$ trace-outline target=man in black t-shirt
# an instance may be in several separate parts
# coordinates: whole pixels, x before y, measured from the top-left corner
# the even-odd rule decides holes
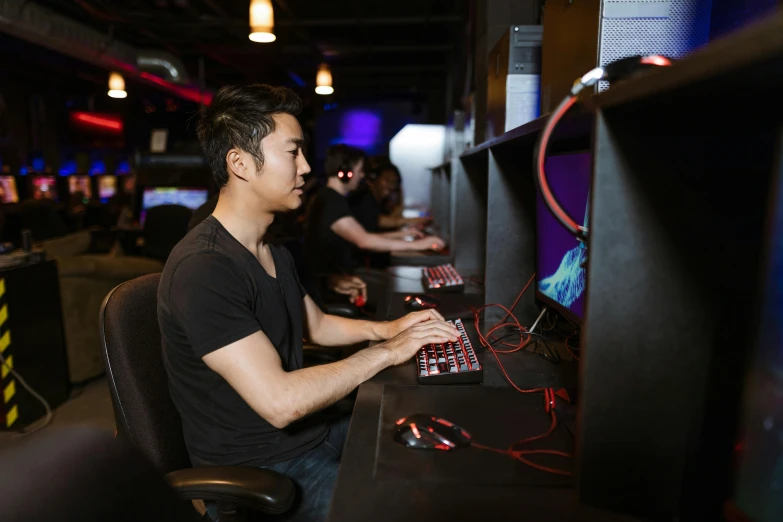
[[[263,241],[275,214],[299,208],[304,175],[311,169],[302,154],[303,134],[296,117],[302,102],[288,89],[258,85],[222,88],[201,113],[197,134],[221,192],[214,212],[188,233],[167,258],[158,290],[158,318],[161,330],[163,359],[173,400],[181,416],[185,440],[193,465],[258,465],[286,474],[301,487],[299,506],[283,519],[317,521],[325,518],[338,466],[346,424],[326,424],[318,414],[383,369],[407,361],[425,344],[457,339],[457,331],[433,311],[418,312],[392,322],[378,323],[327,316],[317,307],[300,283],[288,251]],[[303,369],[303,337],[321,346],[342,346],[370,340],[384,341],[337,362]]]
[[[327,184],[316,196],[308,212],[305,237],[305,252],[311,267],[316,275],[335,273],[357,274],[368,283],[368,297],[370,301],[378,299],[377,291],[373,292],[373,281],[368,279],[374,274],[357,271],[354,254],[357,249],[379,252],[387,252],[411,250],[427,250],[433,248],[442,248],[446,245],[440,238],[433,236],[407,241],[392,234],[374,233],[367,230],[354,218],[346,196],[357,189],[364,176],[364,153],[353,146],[337,145],[328,149],[325,164],[325,170],[327,177]]]

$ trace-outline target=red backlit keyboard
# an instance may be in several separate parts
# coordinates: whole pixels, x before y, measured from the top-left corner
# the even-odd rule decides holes
[[[460,339],[456,342],[449,342],[441,344],[430,344],[421,348],[416,357],[418,380],[420,384],[454,384],[481,383],[483,379],[483,370],[476,356],[468,336],[460,319],[448,322],[456,326],[460,334]]]
[[[431,292],[457,292],[464,291],[464,282],[461,276],[451,264],[445,264],[432,267],[423,268],[422,274],[423,284],[426,291]]]

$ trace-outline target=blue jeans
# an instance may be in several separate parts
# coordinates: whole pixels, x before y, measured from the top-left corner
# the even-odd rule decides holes
[[[278,472],[290,478],[296,486],[297,494],[292,508],[282,516],[274,517],[275,522],[320,522],[326,520],[330,506],[334,487],[351,416],[346,416],[330,423],[327,437],[322,443],[299,457],[264,467]],[[212,520],[217,521],[217,505],[213,503],[207,506],[207,512]]]

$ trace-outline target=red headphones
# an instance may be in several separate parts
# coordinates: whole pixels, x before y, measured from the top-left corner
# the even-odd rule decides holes
[[[338,179],[344,183],[346,183],[350,182],[354,175],[352,171],[347,169],[340,169],[337,174]]]

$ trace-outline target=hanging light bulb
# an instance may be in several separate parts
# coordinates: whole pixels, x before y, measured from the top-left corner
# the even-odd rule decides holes
[[[115,98],[127,98],[127,93],[125,89],[125,83],[124,79],[121,74],[115,72],[111,72],[109,78],[109,87],[108,96]]]
[[[328,63],[322,63],[319,68],[316,78],[316,85],[315,92],[320,95],[329,95],[333,93],[334,89],[332,86],[332,77]]]
[[[276,37],[274,34],[274,14],[271,0],[251,0],[249,14],[250,30],[249,39],[254,42],[267,43],[275,41]]]

